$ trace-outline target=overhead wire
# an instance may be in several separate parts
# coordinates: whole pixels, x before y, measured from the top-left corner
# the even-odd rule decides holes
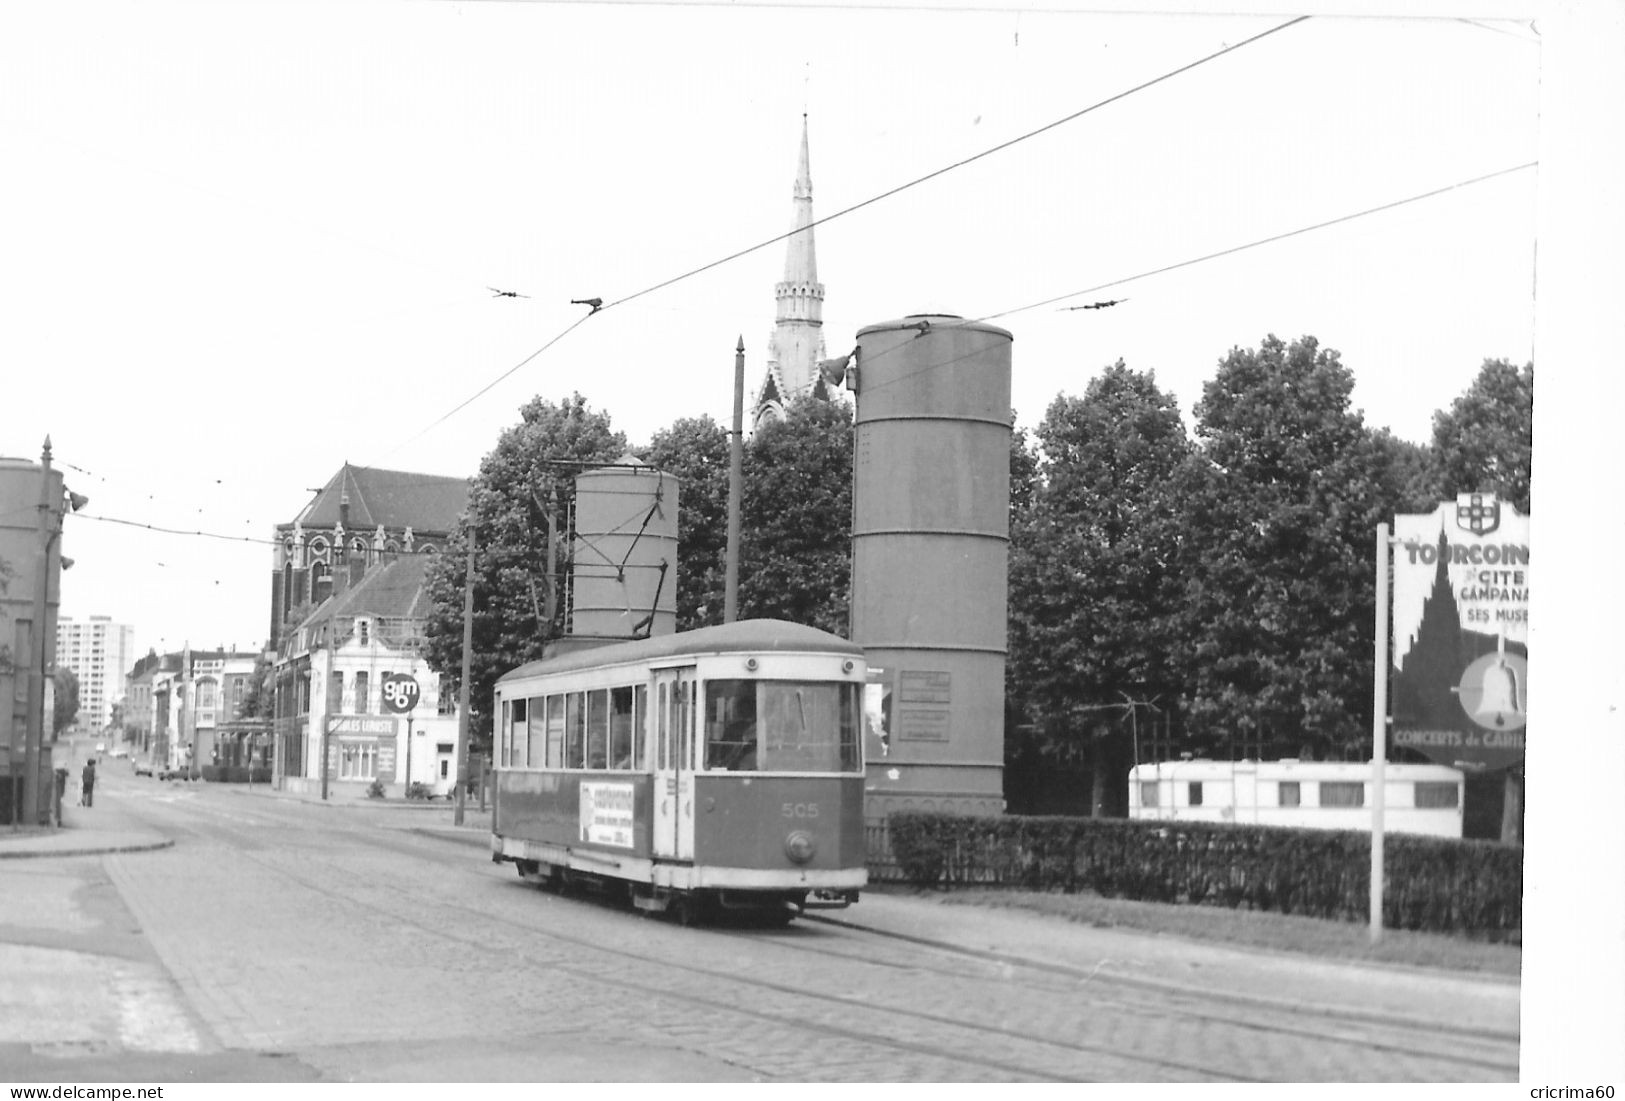
[[[965,327],[1010,316],[1088,294],[1189,267],[1401,207],[1538,166],[1538,160],[1493,171],[1430,190],[1194,257],[967,320],[957,320],[925,330],[922,334]],[[278,541],[175,528],[80,512],[75,517],[146,529],[167,534],[187,535],[276,546]],[[974,353],[934,363],[875,386],[876,389],[897,384],[911,377],[950,366]],[[905,344],[870,356],[868,362],[901,350]],[[633,490],[602,490],[595,492],[644,496]],[[15,511],[19,515],[37,510],[36,504]],[[82,473],[91,473],[71,464],[60,463]],[[492,547],[492,553],[506,553]]]
[[[1069,299],[1175,271],[1386,211],[1536,167],[1538,160],[1511,166],[1402,198],[1255,240],[1043,299],[968,320],[958,319],[925,330],[921,335],[971,326],[1054,304]],[[966,357],[962,356],[941,363],[929,365],[880,384],[875,389],[894,385],[914,376],[945,367]],[[868,362],[900,350],[908,345],[904,344],[868,357]]]
[[[1126,89],[1055,120],[957,161],[790,230],[593,308],[542,346],[424,428],[383,454],[389,455],[431,431],[552,347],[589,318],[694,277],[882,201],[1066,124],[1308,20],[1311,16],[1298,16]]]

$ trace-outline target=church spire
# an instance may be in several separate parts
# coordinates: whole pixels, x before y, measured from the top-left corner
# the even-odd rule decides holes
[[[767,374],[754,411],[753,424],[781,414],[785,402],[811,392],[818,379],[817,363],[825,355],[821,329],[824,288],[818,281],[813,227],[812,190],[807,117],[804,113],[797,173],[793,189],[793,219],[782,281],[776,285],[776,325],[769,342]]]
[[[784,273],[784,284],[814,285],[818,282],[813,228],[812,195],[807,117],[804,113],[797,175],[793,192],[793,235],[789,238]],[[781,290],[780,297],[782,303],[784,294]]]

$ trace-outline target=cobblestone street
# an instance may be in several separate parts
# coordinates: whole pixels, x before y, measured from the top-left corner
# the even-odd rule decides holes
[[[165,1079],[824,1081],[1207,1081],[1512,1080],[1517,1076],[1517,986],[1507,983],[1328,965],[1085,928],[1035,916],[948,912],[923,900],[871,895],[832,922],[802,919],[786,929],[680,926],[599,898],[558,897],[523,885],[508,867],[489,864],[476,810],[467,829],[452,829],[445,808],[326,806],[227,788],[116,777],[88,818],[175,840],[159,850],[0,863],[0,965],[23,980],[0,996],[0,1078],[22,1080],[60,1073]],[[1468,1005],[1442,1024],[1439,1005]]]

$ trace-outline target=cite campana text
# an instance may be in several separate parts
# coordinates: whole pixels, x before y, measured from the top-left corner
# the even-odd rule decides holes
[[[1461,587],[1456,599],[1466,602],[1477,601],[1522,604],[1528,602],[1527,571],[1522,568],[1487,568],[1472,574],[1473,584]],[[1522,567],[1528,565],[1529,551],[1527,545],[1509,544],[1475,544],[1447,544],[1448,560],[1451,565]],[[1432,544],[1412,542],[1403,544],[1411,565],[1431,566],[1439,560],[1440,548]],[[1503,612],[1496,617],[1501,619],[1524,618]]]

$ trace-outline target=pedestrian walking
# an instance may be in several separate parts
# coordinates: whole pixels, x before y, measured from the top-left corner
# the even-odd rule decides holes
[[[84,767],[81,778],[82,782],[82,789],[80,806],[91,807],[93,798],[93,791],[96,779],[95,758],[90,758]]]

